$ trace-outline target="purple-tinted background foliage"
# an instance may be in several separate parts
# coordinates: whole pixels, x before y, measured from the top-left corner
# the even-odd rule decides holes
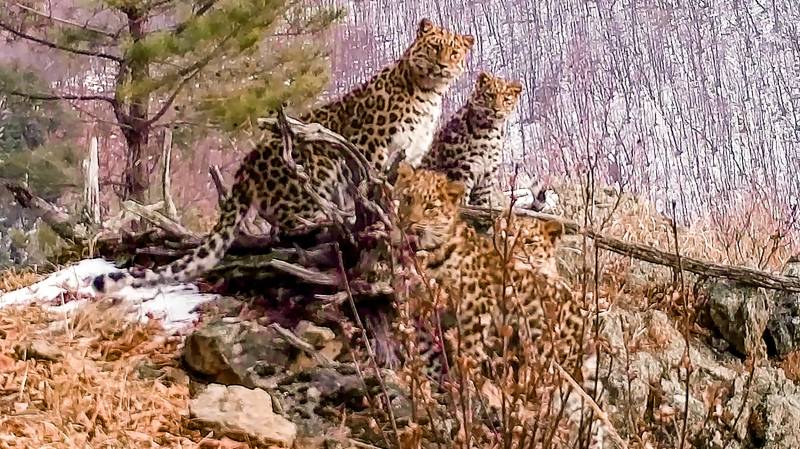
[[[455,29],[476,34],[477,43],[469,65],[470,72],[453,91],[446,106],[450,111],[464,101],[479,69],[521,79],[526,89],[516,118],[511,126],[506,158],[508,181],[513,163],[521,163],[524,173],[579,177],[592,160],[602,180],[649,196],[665,211],[670,200],[677,200],[679,214],[686,218],[708,210],[725,211],[730,205],[743,201],[763,201],[778,215],[788,214],[800,195],[800,116],[800,3],[792,0],[757,1],[719,0],[682,2],[630,0],[488,0],[425,0],[409,1],[375,0],[331,3],[349,7],[348,23],[338,29],[333,61],[336,75],[333,90],[339,93],[401,52],[419,18],[426,16]]]

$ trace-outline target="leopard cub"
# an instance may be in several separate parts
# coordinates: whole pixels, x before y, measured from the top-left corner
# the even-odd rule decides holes
[[[577,354],[575,348],[581,345],[584,326],[583,313],[568,288],[553,275],[550,261],[562,233],[561,223],[544,222],[526,230],[530,234],[539,231],[537,238],[523,237],[527,252],[536,256],[528,258],[520,268],[520,257],[505,257],[499,249],[496,239],[481,235],[460,217],[459,208],[462,204],[466,189],[462,183],[448,180],[444,174],[424,169],[415,170],[405,162],[398,168],[398,176],[394,189],[400,228],[410,236],[422,265],[421,269],[427,277],[435,280],[447,294],[455,310],[462,354],[481,364],[490,360],[490,354],[498,352],[503,330],[509,326],[513,330],[512,339],[544,358],[552,355],[563,361]]]
[[[461,181],[465,187],[467,204],[483,207],[506,207],[508,201],[499,186],[499,171],[508,118],[517,106],[522,90],[521,82],[506,80],[482,71],[479,75],[473,91],[466,104],[454,114],[444,126],[440,128],[433,140],[430,150],[422,159],[418,167],[445,173],[452,181]]]

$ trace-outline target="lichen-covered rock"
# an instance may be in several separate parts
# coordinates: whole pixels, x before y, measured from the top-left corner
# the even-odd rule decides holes
[[[783,357],[794,351],[800,349],[800,293],[780,291],[774,294],[774,305],[764,337],[769,355]],[[800,259],[792,259],[785,266],[782,275],[800,278]]]
[[[322,348],[327,343],[331,341],[336,337],[333,331],[327,328],[318,326],[308,321],[303,320],[299,322],[295,328],[295,334],[300,338],[306,341],[317,348]]]
[[[726,281],[717,281],[708,288],[709,315],[718,332],[740,355],[765,355],[765,346],[763,340],[763,335],[770,317],[772,301],[771,294],[762,288],[745,287]]]
[[[264,386],[257,381],[267,373],[276,373],[286,370],[298,351],[287,343],[279,334],[272,329],[253,322],[229,322],[225,320],[216,320],[201,327],[187,337],[183,353],[183,358],[187,366],[196,373],[215,383],[243,385],[247,387]]]
[[[271,396],[261,389],[250,389],[236,385],[226,386],[218,384],[210,384],[190,400],[190,417],[195,425],[207,429],[213,429],[217,434],[241,441],[255,441],[262,445],[277,445],[291,448],[297,435],[297,428],[292,422],[273,412]]]

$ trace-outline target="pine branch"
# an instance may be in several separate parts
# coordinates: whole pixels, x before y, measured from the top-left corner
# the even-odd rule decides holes
[[[110,97],[101,95],[70,95],[66,94],[60,95],[37,94],[17,91],[10,91],[9,94],[26,98],[33,100],[54,101],[74,100],[81,101],[104,101],[115,106],[116,100]]]
[[[237,33],[234,31],[223,38],[215,48],[206,56],[193,64],[178,71],[178,74],[184,78],[181,81],[175,88],[171,95],[156,114],[152,118],[148,120],[148,125],[152,125],[160,119],[167,111],[185,85],[193,78],[207,65],[213,60],[224,47],[225,44]]]
[[[24,39],[34,42],[47,47],[75,54],[100,58],[110,60],[121,64],[124,61],[119,57],[101,52],[96,52],[78,49],[62,45],[15,30],[12,26],[3,22],[0,22],[0,29],[4,29],[12,34]]]
[[[174,89],[172,93],[162,106],[160,110],[154,114],[152,118],[147,121],[148,125],[151,125],[158,121],[167,111],[183,88],[188,82],[190,80],[200,72],[200,68],[198,68],[190,75],[184,77],[178,85]]]
[[[205,14],[209,10],[216,4],[218,0],[207,0],[202,3],[192,16],[192,17],[181,23],[176,26],[174,34],[179,34],[183,32],[193,20],[195,20]]]

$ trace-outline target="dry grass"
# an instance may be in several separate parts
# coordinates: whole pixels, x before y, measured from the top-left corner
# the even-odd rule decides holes
[[[0,442],[0,448],[178,448],[223,447],[225,442],[203,438],[202,434],[184,429],[189,397],[188,379],[177,367],[179,339],[165,337],[158,323],[138,324],[127,322],[101,302],[87,306],[69,319],[48,312],[37,306],[11,307],[0,310]],[[63,354],[58,361],[22,360],[15,350],[16,345],[25,345],[37,340],[46,342]],[[247,447],[239,444],[224,447]],[[139,374],[155,372],[154,376]]]
[[[794,253],[800,252],[800,238],[796,223],[778,217],[761,202],[744,198],[737,204],[731,204],[725,217],[719,217],[710,212],[694,220],[689,227],[678,227],[678,245],[683,255],[725,264],[741,265],[778,271]],[[672,229],[670,219],[657,211],[653,204],[641,197],[626,193],[619,195],[611,188],[597,187],[594,193],[594,207],[592,211],[594,228],[609,236],[654,247],[664,251],[673,252]],[[579,185],[560,181],[553,184],[559,195],[558,213],[582,223],[585,202],[583,188]]]
[[[26,287],[37,282],[42,279],[43,276],[31,269],[22,270],[11,268],[11,269],[0,271],[0,293],[11,291]]]

